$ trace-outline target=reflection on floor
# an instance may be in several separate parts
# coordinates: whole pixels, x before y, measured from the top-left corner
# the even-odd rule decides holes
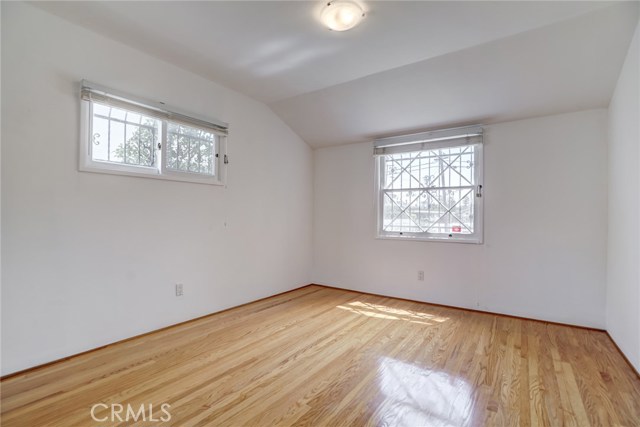
[[[389,358],[383,357],[380,361],[378,379],[380,391],[385,395],[385,401],[377,410],[376,417],[381,424],[399,427],[429,426],[456,427],[465,427],[470,426],[473,418],[473,399],[471,386],[465,381],[461,379],[443,372],[438,372]]]
[[[2,381],[2,426],[101,426],[105,425],[222,426],[264,426],[277,425],[346,426],[382,425],[403,427],[538,426],[640,426],[640,382],[603,332],[502,317],[315,286],[311,286],[112,346]],[[121,406],[146,419],[114,419],[113,409]],[[169,405],[170,421],[149,421],[152,406],[156,417],[162,405]]]

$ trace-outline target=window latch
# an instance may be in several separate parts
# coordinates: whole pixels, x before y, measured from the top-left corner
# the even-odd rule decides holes
[[[224,164],[229,164],[228,156],[225,154],[224,157]]]
[[[476,197],[480,198],[481,196],[482,198],[482,190],[483,186],[481,185],[477,185],[476,188]]]

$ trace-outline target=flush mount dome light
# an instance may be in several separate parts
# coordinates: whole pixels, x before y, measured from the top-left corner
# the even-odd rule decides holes
[[[330,30],[337,31],[346,31],[356,26],[361,21],[365,14],[362,8],[354,2],[343,0],[335,0],[327,3],[321,14],[321,20]]]

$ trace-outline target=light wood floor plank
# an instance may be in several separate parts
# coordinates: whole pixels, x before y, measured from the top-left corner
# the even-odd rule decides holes
[[[161,425],[184,426],[421,426],[465,427],[480,426],[640,426],[640,381],[603,332],[467,311],[316,286],[310,286],[101,349],[1,381],[1,426],[158,426],[158,421],[136,422],[117,420],[102,423],[92,420],[89,413],[93,404],[154,405],[157,418],[162,403],[170,404],[171,421]],[[111,415],[109,406],[94,412],[99,417]]]

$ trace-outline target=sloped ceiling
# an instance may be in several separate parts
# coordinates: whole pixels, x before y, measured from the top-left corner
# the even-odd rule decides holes
[[[316,147],[369,140],[377,137],[473,123],[488,124],[525,118],[608,106],[638,18],[632,3],[600,10],[566,21],[444,55],[274,103],[272,107],[305,141]]]
[[[317,18],[324,3],[307,1],[293,2],[164,2],[144,1],[140,2],[35,2],[36,6],[89,29],[122,42],[269,104],[304,140],[315,147],[362,141],[390,134],[475,122],[489,123],[568,111],[607,106],[638,17],[638,3],[561,1],[551,2],[364,2],[368,15],[359,27],[344,33],[330,32],[320,25]]]

